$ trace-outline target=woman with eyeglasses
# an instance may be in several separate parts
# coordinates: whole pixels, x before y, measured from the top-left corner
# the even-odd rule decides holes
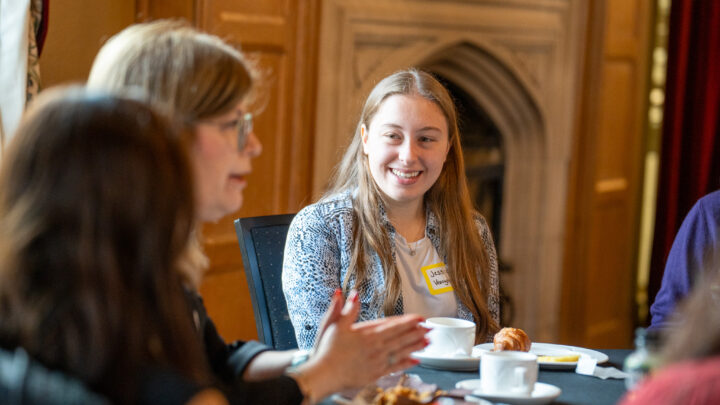
[[[252,127],[252,117],[246,109],[254,80],[252,70],[241,53],[218,38],[177,22],[158,21],[129,27],[110,39],[96,56],[87,86],[118,92],[143,92],[151,105],[182,127],[182,137],[189,149],[194,169],[197,223],[215,221],[241,207],[252,160],[262,152],[262,146]],[[356,293],[350,292],[345,300],[338,290],[329,298],[332,303],[325,314],[318,341],[309,354],[297,350],[277,352],[257,342],[238,342],[228,345],[221,338],[206,313],[197,289],[207,264],[196,235],[190,242],[181,265],[196,325],[206,348],[207,358],[215,375],[240,393],[245,403],[297,403],[304,399],[311,402],[343,389],[362,386],[385,374],[404,369],[417,363],[409,354],[426,346],[426,329],[419,325],[421,317],[409,315],[355,325],[359,306]]]

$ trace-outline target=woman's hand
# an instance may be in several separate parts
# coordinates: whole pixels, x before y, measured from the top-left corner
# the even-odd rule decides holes
[[[317,350],[318,345],[322,340],[324,334],[328,327],[337,321],[342,316],[343,304],[342,293],[340,289],[336,289],[333,296],[329,307],[321,320],[318,330],[317,338],[312,351]]]
[[[316,400],[343,389],[365,385],[389,373],[406,369],[418,363],[409,354],[425,347],[428,343],[425,335],[428,330],[419,324],[423,319],[416,315],[407,315],[390,317],[355,324],[359,310],[357,293],[353,290],[342,307],[342,297],[335,293],[321,328],[321,334],[311,359],[297,370],[297,376],[302,388]]]

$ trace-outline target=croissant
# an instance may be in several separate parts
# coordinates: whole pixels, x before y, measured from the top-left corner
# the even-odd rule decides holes
[[[494,346],[493,351],[501,351],[505,350],[522,351],[528,352],[531,347],[531,341],[527,334],[522,329],[507,327],[505,327],[495,334],[494,339]]]

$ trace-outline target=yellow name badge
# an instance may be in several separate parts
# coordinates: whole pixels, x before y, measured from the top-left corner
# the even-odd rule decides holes
[[[445,264],[441,262],[440,263],[432,264],[421,268],[422,273],[427,284],[429,291],[432,295],[436,295],[453,291],[453,287],[451,285]]]

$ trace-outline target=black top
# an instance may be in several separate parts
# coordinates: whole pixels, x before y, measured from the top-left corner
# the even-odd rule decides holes
[[[191,306],[193,319],[202,339],[210,367],[216,378],[225,385],[229,401],[234,404],[251,404],[260,403],[285,404],[301,404],[303,396],[295,380],[284,375],[260,382],[247,382],[242,380],[242,374],[254,357],[264,351],[271,350],[270,347],[255,341],[236,341],[231,344],[227,344],[218,333],[214,324],[208,315],[202,299],[197,293],[188,291],[187,295]]]
[[[38,362],[34,360],[20,347],[13,350],[0,349],[0,403],[10,405],[58,405],[62,404],[73,405],[77,404],[100,405],[110,404],[105,398],[91,391],[80,381],[59,371],[53,371],[46,368]]]
[[[232,404],[301,404],[303,396],[295,380],[285,375],[257,383],[251,383],[241,380],[244,370],[253,358],[270,347],[254,341],[247,342],[237,341],[228,346],[219,335],[212,321],[208,316],[202,300],[196,293],[187,293],[194,320],[203,341],[210,367]],[[41,405],[78,404],[101,405],[110,403],[107,399],[88,388],[80,379],[58,370],[51,370],[30,356],[22,348],[0,347],[0,403],[11,405]],[[137,398],[138,404],[184,404],[204,387],[181,376],[171,370],[140,368],[138,376],[140,381]]]
[[[23,348],[17,347],[11,350],[0,349],[0,404],[9,405],[106,405],[112,403],[109,399],[98,393],[91,390],[82,380],[63,371],[50,369],[43,364],[29,356]],[[144,368],[140,366],[137,376],[139,384],[135,403],[145,405],[164,405],[185,404],[204,387],[169,369],[154,367]]]
[[[196,293],[187,293],[195,322],[201,335],[211,369],[231,404],[301,404],[303,396],[295,380],[285,375],[257,383],[250,383],[242,380],[242,373],[254,357],[271,348],[255,341],[245,342],[239,341],[227,345],[219,335],[213,323],[207,315],[202,299]],[[76,404],[103,405],[111,403],[108,399],[90,389],[83,381],[62,371],[49,369],[29,355],[24,349],[7,347],[0,348],[0,403],[11,405],[72,405]],[[172,370],[139,367],[138,381],[137,404],[184,404],[205,387],[187,379]]]

